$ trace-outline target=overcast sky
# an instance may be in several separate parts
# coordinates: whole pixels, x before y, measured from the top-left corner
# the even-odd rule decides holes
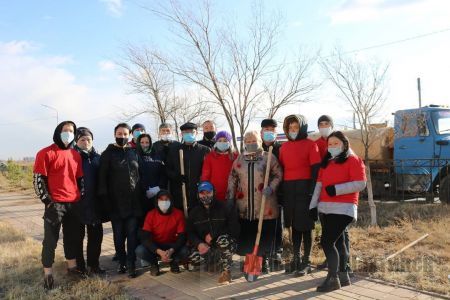
[[[122,48],[126,43],[144,44],[149,42],[163,49],[172,49],[173,45],[167,25],[137,4],[150,4],[154,1],[99,0],[35,1],[16,0],[0,2],[0,134],[3,138],[0,148],[0,159],[34,156],[39,149],[50,144],[56,122],[56,112],[42,105],[54,107],[58,112],[59,121],[69,119],[75,121],[77,125],[90,127],[94,133],[94,142],[101,151],[113,138],[113,127],[121,118],[121,114],[140,101],[139,97],[130,94],[114,62],[123,55]],[[288,51],[295,49],[301,44],[325,54],[337,43],[346,51],[373,48],[352,53],[359,59],[368,61],[375,57],[389,64],[389,97],[379,120],[389,120],[392,111],[417,106],[416,77],[422,77],[423,104],[450,104],[449,78],[450,70],[450,0],[370,0],[266,1],[267,10],[277,8],[284,18],[284,32],[281,46]],[[277,116],[280,120],[289,112],[302,113],[308,117],[311,130],[316,130],[316,119],[322,114],[331,114],[339,125],[351,125],[351,111],[333,90],[324,86],[315,96],[312,102],[284,110]],[[241,25],[250,15],[251,1],[213,1],[213,9],[223,18],[235,16]],[[143,122],[154,137],[157,122],[145,115],[129,123]],[[259,122],[254,122],[251,126],[256,128]]]

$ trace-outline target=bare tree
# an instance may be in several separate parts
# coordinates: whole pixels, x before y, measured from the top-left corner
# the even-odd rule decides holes
[[[178,137],[178,126],[187,122],[199,122],[204,119],[210,118],[214,113],[208,102],[204,101],[197,95],[188,98],[187,94],[181,96],[177,95],[175,78],[173,73],[168,68],[164,61],[161,60],[161,55],[154,50],[144,47],[128,46],[125,50],[126,57],[120,64],[125,78],[131,88],[131,92],[138,94],[144,95],[144,100],[141,106],[130,106],[130,110],[125,113],[125,117],[129,120],[139,115],[145,114],[149,114],[156,118],[162,123],[169,122],[173,123]]]
[[[237,150],[237,134],[243,136],[249,125],[251,118],[259,114],[266,106],[268,95],[274,94],[270,88],[269,79],[281,68],[271,65],[276,62],[275,50],[280,33],[280,22],[277,16],[267,17],[261,4],[256,4],[252,10],[254,14],[245,37],[242,31],[238,32],[232,24],[228,21],[225,31],[212,21],[220,20],[214,16],[209,2],[205,1],[200,7],[191,8],[183,7],[178,0],[171,0],[168,6],[149,9],[173,26],[174,32],[180,43],[182,53],[177,53],[174,57],[164,59],[168,67],[174,74],[199,87],[207,94],[222,111],[232,133],[234,146]],[[298,89],[294,81],[292,89],[285,88],[286,96],[282,95],[277,97],[274,101],[276,108],[272,109],[275,113],[279,108],[296,102],[299,94],[306,93],[309,89]],[[292,77],[298,84],[306,72],[300,72]],[[238,130],[234,129],[237,123]],[[282,86],[278,86],[279,92]]]
[[[367,182],[368,200],[371,213],[371,225],[377,225],[376,207],[373,198],[372,181],[371,183],[369,149],[374,137],[372,133],[371,123],[384,104],[386,99],[386,79],[389,65],[376,62],[366,62],[358,61],[354,58],[344,54],[337,48],[328,58],[323,59],[320,63],[324,72],[333,85],[337,88],[339,94],[353,109],[360,128],[361,140],[364,147]]]

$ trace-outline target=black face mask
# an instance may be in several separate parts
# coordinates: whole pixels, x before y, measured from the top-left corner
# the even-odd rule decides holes
[[[211,140],[215,137],[216,133],[215,131],[210,131],[212,132],[206,132],[204,133],[204,137],[209,140]]]
[[[122,147],[126,145],[128,141],[128,138],[120,138],[116,137],[115,140],[117,144],[118,145]]]
[[[208,196],[204,197],[199,197],[199,201],[204,205],[209,205],[211,204],[213,200],[213,196]]]

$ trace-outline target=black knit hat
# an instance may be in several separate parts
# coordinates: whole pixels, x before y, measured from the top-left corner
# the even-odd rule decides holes
[[[263,120],[262,120],[261,124],[261,128],[270,126],[273,127],[277,127],[277,121],[273,119],[265,119]]]
[[[131,132],[133,132],[137,129],[144,129],[142,130],[146,131],[145,126],[143,124],[137,123],[133,125],[132,128]]]
[[[198,128],[196,124],[191,122],[188,122],[184,124],[180,127],[180,130],[188,130],[193,129],[197,130],[197,128]]]
[[[319,117],[318,122],[318,128],[320,124],[320,122],[321,122],[325,121],[330,123],[331,127],[334,127],[333,120],[331,117],[332,116],[327,115],[323,115]]]
[[[80,140],[78,139],[84,136],[91,136],[92,140],[93,139],[93,135],[89,128],[83,127],[79,127],[76,132],[75,138],[75,142],[76,141]]]

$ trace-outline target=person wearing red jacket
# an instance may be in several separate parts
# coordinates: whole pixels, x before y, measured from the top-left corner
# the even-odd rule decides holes
[[[33,171],[33,183],[37,195],[45,205],[44,220],[44,238],[42,244],[42,262],[44,269],[44,288],[48,290],[53,288],[54,284],[52,269],[60,230],[62,225],[65,257],[67,259],[68,273],[72,275],[82,275],[76,264],[78,253],[77,249],[81,239],[80,229],[82,228],[79,213],[79,201],[83,192],[83,180],[82,159],[79,153],[72,147],[77,126],[71,121],[63,121],[56,127],[53,137],[53,144],[39,151],[36,156]]]
[[[350,279],[346,266],[348,259],[348,251],[344,244],[344,232],[346,228],[352,221],[357,219],[357,211],[359,192],[365,188],[366,184],[365,167],[363,161],[351,151],[348,138],[341,131],[337,131],[330,134],[328,138],[328,153],[322,162],[317,182],[311,202],[310,207],[310,216],[316,216],[318,211],[321,216],[322,231],[321,244],[327,259],[328,269],[328,274],[326,279],[317,289],[318,292],[326,292],[338,289],[342,286],[350,285]],[[338,252],[338,248],[344,250]]]
[[[328,115],[323,115],[319,117],[318,122],[318,128],[320,133],[320,137],[315,141],[318,147],[320,155],[322,159],[326,156],[328,149],[327,137],[333,132],[334,128],[333,119]]]
[[[215,196],[217,201],[226,201],[226,194],[228,186],[228,178],[234,161],[238,155],[232,148],[231,143],[232,138],[231,134],[226,131],[221,131],[216,134],[216,142],[212,151],[205,156],[202,169],[201,181],[210,181],[215,188]]]
[[[155,208],[147,213],[141,233],[141,244],[137,247],[135,252],[137,257],[150,263],[150,272],[152,276],[158,276],[160,273],[158,264],[158,260],[170,263],[170,269],[172,273],[180,273],[179,263],[187,259],[189,255],[189,251],[186,245],[186,238],[185,219],[182,211],[174,207],[171,195],[167,190],[160,190],[156,197]]]
[[[307,130],[308,126],[306,118],[302,115],[290,115],[285,118],[283,128],[288,140],[280,149],[280,162],[284,169],[283,184],[283,202],[285,222],[285,226],[291,229],[291,234],[293,245],[293,259],[286,267],[286,273],[290,273],[295,272],[295,276],[303,276],[311,272],[310,261],[310,255],[312,247],[312,230],[314,229],[315,219],[309,217],[309,205],[320,165],[320,156],[317,146],[314,141],[307,138]],[[303,257],[301,257],[300,252],[302,241],[304,246]]]

